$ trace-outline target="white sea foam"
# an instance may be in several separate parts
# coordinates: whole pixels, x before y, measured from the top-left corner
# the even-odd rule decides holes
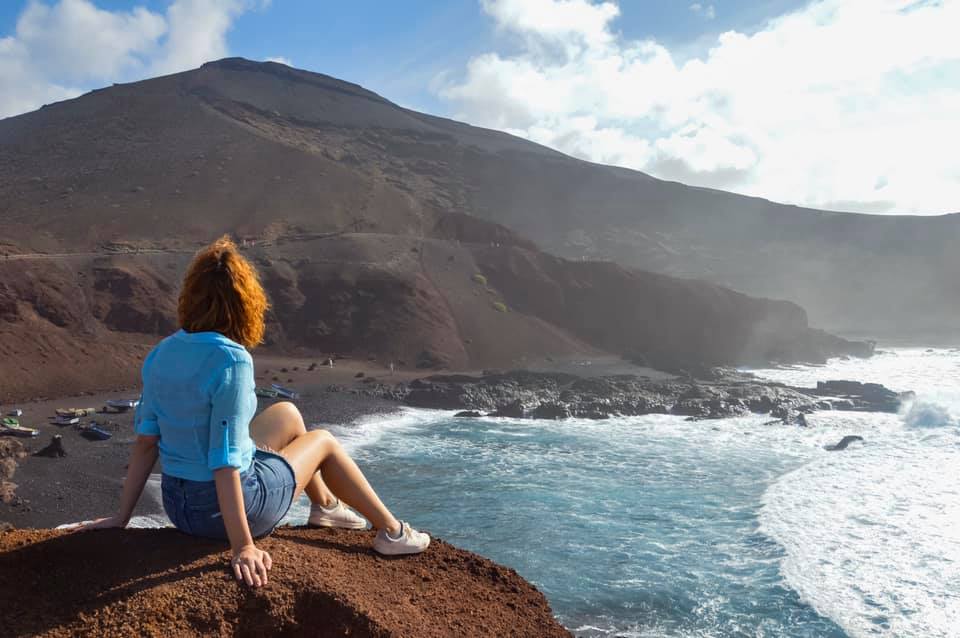
[[[960,623],[960,486],[960,450],[954,436],[937,442],[909,436],[870,441],[865,446],[825,455],[777,480],[765,493],[760,528],[787,550],[781,571],[791,587],[821,613],[833,619],[853,636],[953,636]]]
[[[884,383],[901,390],[914,389],[919,395],[896,420],[887,415],[830,414],[825,418],[852,431],[858,421],[861,428],[871,428],[864,445],[836,453],[818,453],[811,461],[773,483],[765,493],[760,518],[761,530],[782,545],[786,554],[780,570],[786,581],[812,607],[835,621],[852,636],[955,636],[960,622],[960,446],[956,417],[960,410],[960,357],[954,352],[911,349],[891,353],[871,362],[855,361],[834,362],[826,367],[763,371],[764,375],[800,385],[837,377]]]
[[[926,401],[917,399],[908,403],[902,412],[904,423],[911,427],[948,427],[957,425],[957,420],[949,407],[940,403]]]
[[[440,419],[453,415],[453,412],[407,408],[403,408],[398,411],[386,414],[365,416],[349,424],[333,426],[330,429],[348,452],[354,456],[364,448],[376,444],[387,431],[399,434],[414,428],[424,427]],[[304,525],[309,517],[310,502],[304,493],[291,506],[287,515],[280,524],[285,525]]]
[[[402,408],[398,411],[386,414],[365,416],[349,424],[333,426],[330,430],[347,450],[352,454],[379,441],[386,431],[401,433],[408,429],[422,427],[452,415],[456,412],[408,408]]]

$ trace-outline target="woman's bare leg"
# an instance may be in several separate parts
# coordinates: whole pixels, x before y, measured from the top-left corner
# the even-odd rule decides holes
[[[374,491],[356,464],[333,436],[325,430],[314,430],[298,436],[280,451],[294,469],[297,483],[297,493],[310,485],[319,469],[332,492],[344,502],[359,512],[372,523],[375,528],[384,529],[392,535],[400,532],[400,523],[385,506]]]
[[[257,445],[278,453],[290,444],[293,440],[307,432],[302,416],[296,406],[289,402],[278,402],[266,409],[254,418],[250,425],[250,434]],[[334,505],[337,499],[323,481],[320,472],[316,472],[303,489],[312,503],[327,507]]]

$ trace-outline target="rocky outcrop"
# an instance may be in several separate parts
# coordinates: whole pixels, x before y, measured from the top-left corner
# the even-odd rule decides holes
[[[228,557],[223,544],[195,539],[173,530],[111,530],[68,535],[53,531],[19,530],[0,532],[0,601],[0,626],[4,635],[57,637],[76,636],[308,636],[397,637],[502,636],[557,638],[571,635],[555,621],[545,597],[512,570],[438,540],[423,555],[394,559],[380,558],[369,549],[372,533],[282,528],[258,544],[274,558],[269,585],[254,591],[228,577]]]
[[[904,399],[913,397],[912,393],[898,393],[888,389],[880,384],[841,380],[818,382],[817,387],[811,391],[815,395],[823,397],[825,402],[829,403],[832,409],[837,409],[857,411],[873,411],[896,412]]]
[[[405,392],[404,403],[414,407],[482,411],[491,416],[518,418],[556,419],[569,417],[599,419],[617,416],[637,416],[655,413],[680,415],[695,419],[723,418],[751,413],[771,415],[778,422],[806,425],[805,415],[818,410],[843,410],[893,412],[899,410],[902,401],[912,398],[912,393],[898,393],[876,384],[864,384],[848,381],[831,381],[818,384],[817,388],[797,388],[761,380],[748,374],[716,371],[713,380],[705,381],[692,379],[655,381],[645,377],[629,375],[584,378],[568,374],[518,371],[477,377],[464,375],[436,375],[413,381],[401,393]]]
[[[17,485],[12,481],[18,465],[17,461],[27,456],[27,451],[20,441],[0,436],[0,502],[7,504],[13,503],[17,501],[16,491]]]

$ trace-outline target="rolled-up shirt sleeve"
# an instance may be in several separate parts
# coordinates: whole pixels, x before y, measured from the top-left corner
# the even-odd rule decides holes
[[[213,391],[211,401],[211,411],[209,431],[208,467],[211,471],[227,467],[243,469],[244,455],[249,439],[249,422],[253,415],[250,405],[250,399],[254,391],[254,380],[252,366],[243,360],[227,365]]]
[[[134,430],[136,434],[150,436],[160,436],[160,430],[158,421],[149,390],[149,385],[148,378],[149,368],[156,350],[154,350],[147,357],[142,368],[142,378],[143,388],[140,399],[135,409],[134,422]]]
[[[160,436],[160,429],[156,414],[152,410],[149,400],[149,395],[144,391],[137,406],[135,414],[135,425],[134,429],[136,434],[150,436]]]

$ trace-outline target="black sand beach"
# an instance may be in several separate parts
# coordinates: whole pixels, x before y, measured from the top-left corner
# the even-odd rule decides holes
[[[58,408],[102,408],[108,398],[137,398],[139,388],[120,389],[115,391],[0,406],[5,412],[18,408],[24,412],[19,421],[24,425],[41,431],[35,439],[17,439],[29,449],[29,456],[19,460],[12,482],[18,485],[15,499],[9,504],[0,503],[0,520],[20,528],[45,528],[111,514],[116,508],[124,476],[130,444],[135,437],[133,430],[133,412],[104,414],[98,413],[80,421],[104,423],[113,436],[108,441],[90,441],[82,437],[75,427],[53,425],[50,419]],[[399,408],[395,402],[359,395],[348,391],[353,387],[362,387],[362,379],[372,374],[399,381],[417,375],[398,371],[389,376],[389,371],[367,362],[338,361],[333,368],[321,366],[309,371],[312,360],[266,355],[256,358],[257,385],[269,386],[272,381],[287,385],[301,393],[296,402],[309,428],[349,423],[368,415],[388,413]],[[60,458],[35,457],[31,455],[46,446],[54,435],[61,435],[67,456]],[[156,511],[158,504],[142,502],[135,515],[146,509]],[[276,400],[260,398],[260,411],[273,404]],[[327,391],[329,385],[344,387],[347,391]],[[356,378],[357,372],[364,372],[364,377]]]

